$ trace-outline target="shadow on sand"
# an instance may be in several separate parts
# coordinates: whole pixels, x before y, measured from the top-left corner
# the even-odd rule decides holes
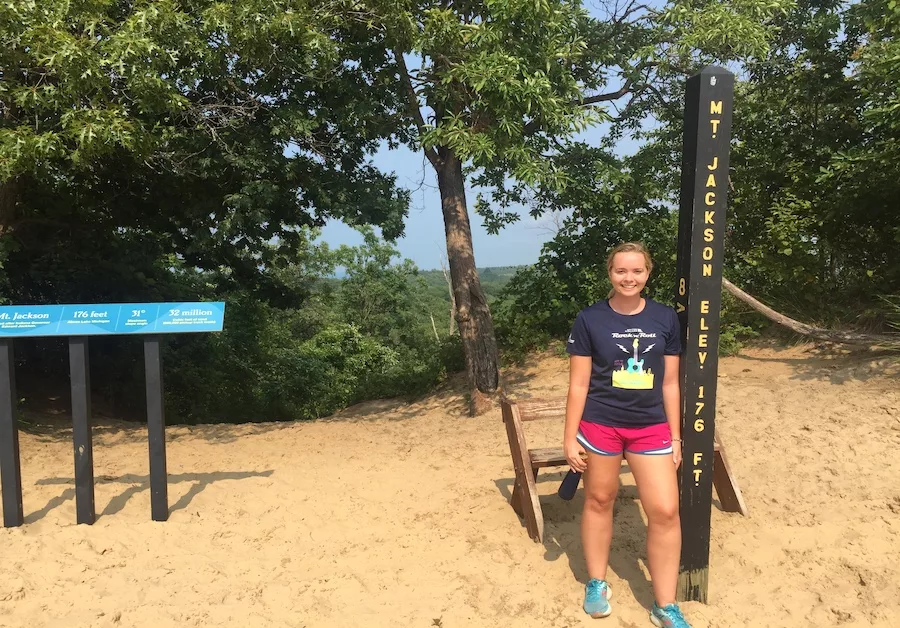
[[[168,484],[187,482],[192,483],[188,491],[169,507],[169,514],[186,508],[196,496],[213,483],[224,481],[231,481],[262,477],[269,477],[273,474],[272,470],[257,472],[220,472],[168,474]],[[99,476],[94,479],[96,484],[116,483],[130,485],[126,489],[111,499],[102,512],[98,512],[98,518],[120,512],[134,495],[151,489],[149,475],[126,474],[118,477]],[[40,479],[35,484],[44,486],[53,485],[68,486],[61,494],[53,498],[43,507],[25,517],[25,523],[33,523],[42,519],[50,512],[75,497],[74,478],[62,477]]]

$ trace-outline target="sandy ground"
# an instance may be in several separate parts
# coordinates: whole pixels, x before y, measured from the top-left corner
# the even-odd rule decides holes
[[[538,483],[546,524],[545,543],[532,543],[507,501],[514,475],[499,409],[477,419],[465,418],[462,396],[449,389],[415,403],[372,402],[351,409],[332,419],[309,423],[168,428],[170,520],[162,524],[150,521],[146,431],[138,427],[98,416],[94,434],[97,523],[93,526],[76,526],[70,431],[65,414],[30,417],[39,423],[20,435],[26,526],[0,530],[0,625],[17,627],[198,626],[285,627],[497,627],[650,626],[645,609],[651,601],[644,548],[645,526],[632,478],[625,472],[616,509],[611,581],[615,591],[613,617],[591,621],[579,608],[586,575],[578,532],[582,493],[565,503],[554,495],[563,472],[545,471]],[[892,626],[900,615],[900,402],[896,361],[797,348],[755,349],[721,362],[718,428],[751,513],[747,518],[713,509],[709,605],[683,605],[695,628],[734,626]],[[564,395],[567,370],[565,360],[548,354],[505,374],[509,389],[518,397]],[[561,423],[529,424],[529,446],[556,446]]]

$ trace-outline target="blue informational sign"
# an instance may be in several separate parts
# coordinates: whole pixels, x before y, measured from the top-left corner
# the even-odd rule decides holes
[[[141,303],[64,305],[0,306],[0,337],[77,336],[128,334],[156,334],[202,332],[217,332],[223,329],[225,302],[189,302],[185,303]]]

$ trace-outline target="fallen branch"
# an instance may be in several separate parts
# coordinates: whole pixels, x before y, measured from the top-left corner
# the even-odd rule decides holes
[[[894,336],[882,334],[866,334],[854,332],[830,330],[813,326],[797,321],[775,311],[740,289],[723,277],[722,285],[725,290],[769,319],[799,334],[819,340],[830,342],[871,347],[875,346],[896,348],[900,346],[900,335]]]

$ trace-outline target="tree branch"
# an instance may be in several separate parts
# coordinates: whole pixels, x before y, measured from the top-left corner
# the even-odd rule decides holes
[[[407,94],[408,106],[417,126],[420,143],[425,133],[426,125],[420,109],[418,97],[413,86],[409,72],[404,58],[400,50],[394,49],[393,52],[400,73],[400,77],[404,84]],[[426,156],[434,167],[438,168],[441,160],[436,151],[423,146],[423,150]]]
[[[882,334],[867,334],[852,332],[831,330],[812,326],[795,320],[777,312],[735,286],[723,276],[722,285],[725,290],[767,318],[799,334],[819,340],[844,344],[867,346],[877,346],[895,348],[900,346],[900,335],[894,336]]]
[[[681,112],[674,106],[670,102],[666,101],[665,97],[656,86],[648,83],[647,87],[657,98],[661,106],[669,111],[673,116],[677,117],[681,115]]]
[[[628,77],[622,87],[616,91],[604,94],[600,94],[582,99],[575,104],[587,106],[603,102],[614,101],[619,99],[628,93],[633,91],[635,82],[633,78]],[[631,73],[636,74],[640,73],[649,68],[659,65],[654,62],[646,62],[638,65]],[[650,83],[648,77],[644,76],[642,83],[646,85]]]
[[[593,96],[580,100],[577,104],[584,105],[590,105],[598,103],[617,100],[631,91],[633,83],[633,79],[627,79],[624,85],[618,91]]]
[[[635,4],[635,0],[632,0],[623,12],[621,16],[617,16],[614,10],[611,21],[618,26],[623,23],[631,14],[642,9],[651,14],[655,14],[659,13],[651,7],[645,4]]]

